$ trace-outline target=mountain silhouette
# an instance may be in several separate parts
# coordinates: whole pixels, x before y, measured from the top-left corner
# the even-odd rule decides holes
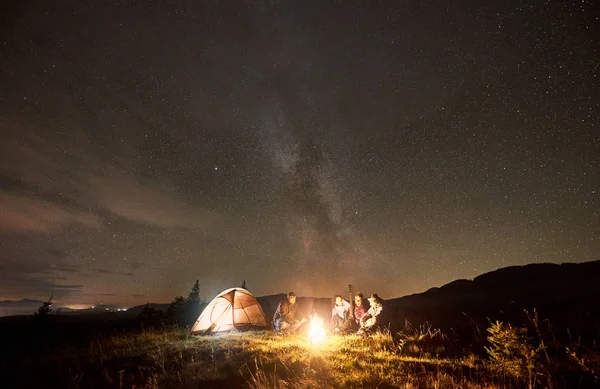
[[[527,313],[532,316],[535,308],[540,320],[546,320],[555,329],[560,332],[568,331],[580,335],[597,333],[600,321],[600,261],[593,262],[554,264],[548,263],[506,267],[479,276],[471,280],[457,280],[438,288],[433,288],[421,293],[385,301],[386,321],[392,331],[402,329],[406,320],[414,326],[428,323],[434,327],[449,330],[463,329],[478,324],[484,326],[496,320],[525,325],[530,322]]]

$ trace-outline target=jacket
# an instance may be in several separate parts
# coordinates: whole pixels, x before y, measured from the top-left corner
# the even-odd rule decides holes
[[[381,314],[383,308],[383,304],[373,304],[362,318],[361,320],[367,328],[372,327],[377,323],[378,318]]]
[[[290,304],[288,300],[286,299],[279,303],[274,315],[273,320],[274,322],[278,320],[289,323],[292,323],[296,321],[296,304]]]
[[[367,309],[364,303],[363,303],[359,306],[355,306],[354,308],[354,312],[355,322],[358,324],[363,316],[366,314],[367,310]]]

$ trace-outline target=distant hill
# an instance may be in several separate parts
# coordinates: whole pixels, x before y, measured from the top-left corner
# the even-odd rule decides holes
[[[43,302],[39,300],[25,299],[21,299],[23,300],[16,300],[18,301],[10,300],[4,300],[0,301],[0,306],[22,305],[25,304],[42,304]]]
[[[170,304],[171,303],[148,303],[130,308],[120,314],[124,317],[135,317],[140,314],[147,305],[152,309],[162,312],[166,312]]]
[[[27,299],[17,300],[19,301],[6,300],[0,301],[0,317],[8,316],[25,315],[31,315],[42,305],[42,301]]]
[[[386,320],[392,324],[393,330],[403,326],[405,320],[417,325],[427,322],[438,328],[452,329],[463,328],[476,322],[482,325],[488,325],[490,320],[498,320],[525,324],[528,320],[523,310],[533,313],[534,307],[538,312],[540,319],[547,319],[554,328],[561,330],[568,328],[575,334],[585,334],[598,331],[600,322],[600,260],[582,263],[546,264],[534,264],[502,268],[479,276],[472,280],[457,280],[438,288],[433,288],[421,293],[385,301]]]
[[[170,304],[158,303],[149,303],[125,309],[115,305],[97,305],[92,308],[75,310],[65,310],[61,307],[60,313],[61,315],[66,314],[66,315],[81,316],[81,315],[90,316],[110,313],[119,318],[128,319],[137,317],[147,305],[151,308],[158,311],[165,312]]]
[[[66,315],[71,316],[84,316],[97,315],[109,313],[115,313],[118,317],[127,318],[131,318],[137,316],[144,308],[146,304],[140,305],[125,309],[118,305],[97,305],[91,308],[85,309],[72,309],[64,307],[59,304],[53,304],[53,309],[52,314],[58,314],[62,316]],[[42,301],[26,299],[16,301],[8,300],[0,301],[0,318],[12,316],[30,316],[34,314],[43,303]],[[169,304],[153,303],[149,303],[149,306],[154,309],[163,312],[167,310]]]

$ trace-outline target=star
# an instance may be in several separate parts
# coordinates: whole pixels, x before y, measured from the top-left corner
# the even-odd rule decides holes
[[[197,279],[206,298],[247,280],[255,296],[291,291],[310,296],[332,296],[350,283],[364,292],[394,298],[507,266],[541,262],[577,262],[598,259],[597,130],[600,125],[598,85],[597,46],[589,34],[598,27],[592,2],[531,5],[516,18],[511,3],[481,4],[475,16],[467,3],[448,8],[433,2],[421,2],[416,13],[404,1],[380,8],[357,2],[333,2],[312,8],[301,5],[252,7],[240,12],[210,2],[190,2],[184,13],[160,2],[124,8],[100,1],[47,10],[47,6],[10,10],[0,51],[2,70],[0,166],[0,299],[47,298],[51,293],[63,303],[73,304],[170,302],[174,296],[185,295]]]

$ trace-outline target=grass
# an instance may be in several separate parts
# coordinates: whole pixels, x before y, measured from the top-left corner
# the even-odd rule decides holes
[[[189,337],[182,330],[154,330],[115,335],[91,341],[87,346],[66,347],[43,356],[36,366],[37,374],[22,376],[16,387],[34,387],[147,389],[166,388],[256,388],[454,388],[545,387],[559,381],[540,376],[550,370],[535,367],[533,376],[523,377],[498,368],[498,361],[491,357],[485,358],[464,350],[457,352],[448,338],[439,331],[424,326],[393,335],[384,331],[368,337],[352,336],[330,336],[324,344],[314,345],[303,335],[279,336],[270,331],[258,332],[234,332],[222,335]],[[568,357],[590,377],[597,377],[598,363],[590,363],[590,356],[598,358],[596,353],[581,354],[569,349]]]
[[[425,356],[403,355],[397,342],[389,334],[379,333],[367,338],[357,336],[331,337],[322,345],[313,345],[302,335],[282,337],[269,332],[235,332],[223,335],[199,337],[187,337],[183,331],[148,331],[126,335],[120,335],[90,342],[89,347],[78,350],[66,349],[54,357],[54,364],[68,367],[69,380],[64,383],[70,388],[98,387],[120,388],[171,388],[228,387],[271,388],[384,388],[443,387],[485,388],[499,385],[483,365],[474,365],[472,361]]]

